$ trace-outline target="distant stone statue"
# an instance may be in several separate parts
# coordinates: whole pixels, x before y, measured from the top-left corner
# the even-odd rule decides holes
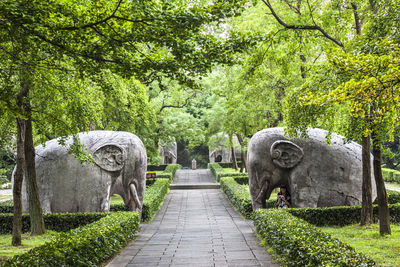
[[[192,161],[192,170],[196,170],[197,168],[197,162],[194,158]]]
[[[163,146],[159,148],[161,159],[162,159],[161,164],[176,164],[177,162],[177,143],[175,142],[171,144],[173,145],[167,146]]]
[[[266,201],[270,196],[273,189],[285,184],[291,196],[292,207],[317,207],[355,205],[361,204],[362,196],[362,150],[361,146],[353,142],[345,144],[342,137],[333,133],[330,146],[324,142],[328,132],[321,129],[308,129],[309,140],[297,138],[291,139],[284,137],[284,128],[270,128],[258,132],[251,138],[248,149],[249,185],[254,209],[266,207]],[[376,185],[372,178],[373,199],[376,197]]]
[[[75,157],[69,154],[66,147],[59,145],[57,139],[51,140],[44,145],[36,147],[36,172],[41,204],[44,212],[99,212],[109,211],[110,203],[110,196],[115,193],[120,195],[130,210],[141,212],[145,189],[145,180],[147,164],[147,158],[144,146],[140,139],[132,133],[107,131],[93,131],[78,134],[81,143],[85,145],[89,154],[93,157],[94,163],[81,165]],[[28,207],[25,185],[23,185],[23,209],[26,213]],[[72,137],[67,140],[67,146],[72,143]]]

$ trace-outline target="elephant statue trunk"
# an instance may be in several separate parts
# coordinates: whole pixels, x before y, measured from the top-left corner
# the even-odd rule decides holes
[[[253,209],[266,208],[266,201],[270,196],[273,189],[286,184],[291,197],[293,207],[317,207],[355,205],[361,204],[362,192],[362,177],[361,146],[353,142],[349,143],[344,143],[344,137],[332,133],[330,146],[325,141],[328,132],[321,129],[308,129],[308,139],[297,138],[289,139],[285,137],[283,128],[270,128],[258,132],[250,139],[248,150],[249,184],[252,199]],[[376,187],[372,178],[373,190],[373,198],[376,198]]]
[[[132,133],[107,131],[92,131],[87,133],[81,133],[77,136],[93,158],[94,163],[80,164],[74,156],[68,153],[68,147],[73,141],[72,137],[67,140],[65,146],[59,145],[59,140],[55,139],[48,142],[43,146],[36,147],[36,169],[38,180],[39,195],[44,212],[100,212],[109,211],[110,205],[110,195],[119,194],[131,211],[141,211],[144,197],[147,162],[146,150],[140,139]],[[23,209],[27,211],[27,198],[26,189],[23,184]]]

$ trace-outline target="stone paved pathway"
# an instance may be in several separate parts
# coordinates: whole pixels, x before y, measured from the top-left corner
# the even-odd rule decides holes
[[[254,235],[252,222],[243,220],[240,216],[231,206],[229,202],[219,189],[200,189],[198,190],[170,190],[161,209],[150,224],[142,224],[137,238],[120,253],[108,266],[112,267],[119,266],[249,266],[280,266],[272,263],[271,256],[265,252],[264,248],[259,246],[259,240]],[[208,170],[179,170],[175,178],[174,183],[209,183],[214,181]]]

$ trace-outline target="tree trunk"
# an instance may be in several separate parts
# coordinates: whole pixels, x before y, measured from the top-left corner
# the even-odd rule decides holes
[[[370,144],[370,136],[364,137],[363,135],[362,142],[362,198],[361,221],[361,225],[368,225],[373,223],[373,214],[372,195],[371,172]]]
[[[240,172],[242,172],[244,167],[246,173],[248,169],[247,166],[247,153],[245,148],[245,144],[243,139],[241,135],[240,134],[236,134],[237,137],[240,145],[241,147],[241,155],[242,161],[241,168]]]
[[[232,161],[234,169],[237,170],[238,168],[236,156],[235,151],[233,145],[232,145],[231,149],[232,157]]]
[[[390,221],[390,216],[388,204],[387,199],[387,195],[381,169],[381,161],[382,156],[380,144],[375,140],[373,133],[372,137],[373,141],[373,154],[374,158],[373,162],[375,179],[377,188],[378,202],[379,219],[380,229],[380,234],[383,235],[387,234],[391,234]]]
[[[31,228],[31,235],[39,235],[45,233],[45,228],[42,209],[40,201],[37,183],[36,177],[35,158],[35,149],[33,144],[32,125],[30,114],[26,122],[25,145],[25,159],[26,173],[25,173],[27,189],[29,202],[29,208]]]
[[[15,121],[17,121],[17,160],[16,169],[14,175],[13,192],[14,214],[13,219],[12,242],[12,246],[21,246],[22,224],[22,202],[21,195],[24,170],[24,161],[25,163],[24,154],[24,149],[25,121],[19,118]]]

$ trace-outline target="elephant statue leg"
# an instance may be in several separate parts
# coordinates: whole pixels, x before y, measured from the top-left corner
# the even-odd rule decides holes
[[[132,182],[130,185],[131,200],[129,204],[129,207],[131,211],[139,211],[140,214],[141,209],[142,209],[138,194],[136,188],[136,187]]]

